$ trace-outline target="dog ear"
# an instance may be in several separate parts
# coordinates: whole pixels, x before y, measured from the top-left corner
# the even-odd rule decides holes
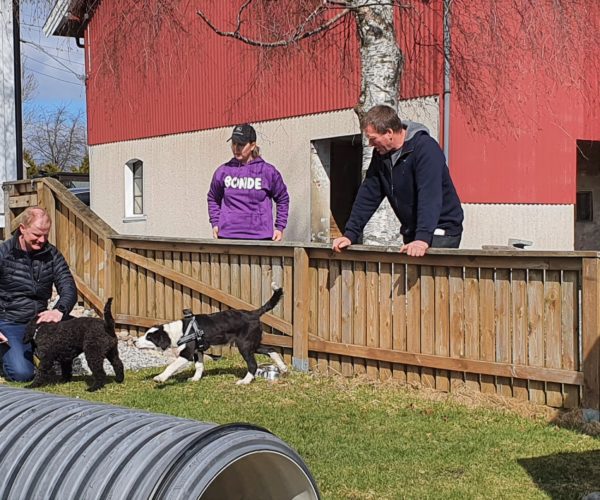
[[[163,333],[159,336],[158,343],[158,347],[163,350],[165,350],[171,347],[171,340],[168,335],[164,332],[161,332]]]

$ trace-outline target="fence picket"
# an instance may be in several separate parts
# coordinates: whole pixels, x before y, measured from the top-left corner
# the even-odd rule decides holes
[[[449,356],[456,358],[465,358],[465,328],[464,309],[465,305],[464,298],[464,283],[463,268],[451,267],[449,271],[450,318],[450,330],[449,334],[450,338]],[[457,390],[464,385],[464,373],[454,371],[450,373],[450,390]]]
[[[434,343],[434,353],[441,356],[448,357],[450,353],[450,305],[449,284],[448,269],[444,267],[434,267],[434,273],[435,295],[435,320]],[[435,388],[446,392],[450,390],[450,377],[448,372],[444,370],[436,370],[435,375]]]
[[[496,271],[495,280],[495,339],[496,351],[495,358],[497,362],[505,363],[509,363],[511,359],[511,348],[512,344],[511,333],[511,303],[510,270],[500,269]],[[511,380],[505,377],[496,377],[496,390],[499,395],[507,397],[513,397]]]
[[[525,270],[513,270],[511,276],[512,280],[511,285],[511,307],[512,329],[513,336],[512,341],[512,363],[520,365],[526,365],[528,361],[528,326],[527,303],[527,275]],[[529,396],[528,383],[526,380],[518,379],[513,379],[513,396],[519,399],[527,400]]]
[[[528,358],[528,364],[532,366],[544,366],[544,339],[543,320],[544,298],[543,270],[529,270],[528,283],[528,323],[529,327]],[[540,381],[529,381],[530,399],[535,402],[545,404],[544,383]]]
[[[392,303],[392,349],[400,351],[407,351],[407,308],[406,303],[407,299],[406,286],[406,269],[404,264],[398,263],[393,263],[393,279],[392,292],[393,296]],[[393,377],[401,383],[406,383],[406,366],[399,364],[392,365]]]

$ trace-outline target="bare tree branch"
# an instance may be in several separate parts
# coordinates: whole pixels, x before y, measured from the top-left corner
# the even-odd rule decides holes
[[[315,29],[308,31],[303,31],[303,26],[299,26],[293,36],[285,40],[280,40],[273,42],[269,42],[253,39],[243,35],[239,31],[241,24],[239,15],[238,18],[238,25],[235,31],[225,32],[216,27],[204,13],[203,11],[198,10],[197,15],[217,34],[221,36],[233,38],[252,46],[267,48],[285,47],[333,28],[342,18],[351,12],[351,9],[346,9],[341,12]],[[304,24],[306,24],[315,13],[313,12],[307,19]],[[243,5],[245,7],[253,0],[249,0]]]

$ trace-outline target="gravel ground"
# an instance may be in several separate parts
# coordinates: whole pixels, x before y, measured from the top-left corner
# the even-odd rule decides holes
[[[144,368],[165,366],[171,362],[174,358],[170,351],[166,354],[161,352],[146,349],[142,350],[137,348],[133,345],[131,340],[119,340],[119,354],[126,371],[132,371],[139,370]],[[73,373],[75,375],[91,374],[84,355],[80,355],[77,359],[74,360]],[[108,375],[114,375],[114,372],[109,362],[105,359],[104,366],[105,370]]]

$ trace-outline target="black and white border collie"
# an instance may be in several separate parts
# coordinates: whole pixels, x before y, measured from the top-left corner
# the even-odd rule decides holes
[[[203,352],[212,346],[235,344],[247,364],[248,372],[244,378],[235,383],[240,384],[249,384],[255,377],[257,369],[255,353],[268,355],[275,362],[282,373],[287,371],[287,367],[278,353],[271,348],[261,345],[263,331],[260,322],[260,317],[277,305],[283,294],[283,290],[272,284],[274,292],[270,299],[260,308],[250,311],[232,309],[210,314],[198,314],[194,315],[198,328],[203,331],[203,344],[199,350],[194,340],[178,347],[177,342],[184,334],[183,328],[184,322],[180,320],[152,327],[140,338],[135,343],[137,348],[166,350],[170,348],[177,348],[179,356],[161,373],[153,379],[161,384],[166,381],[173,375],[185,367],[191,361],[195,361],[195,374],[188,380],[194,382],[201,380],[204,368],[203,359]]]

